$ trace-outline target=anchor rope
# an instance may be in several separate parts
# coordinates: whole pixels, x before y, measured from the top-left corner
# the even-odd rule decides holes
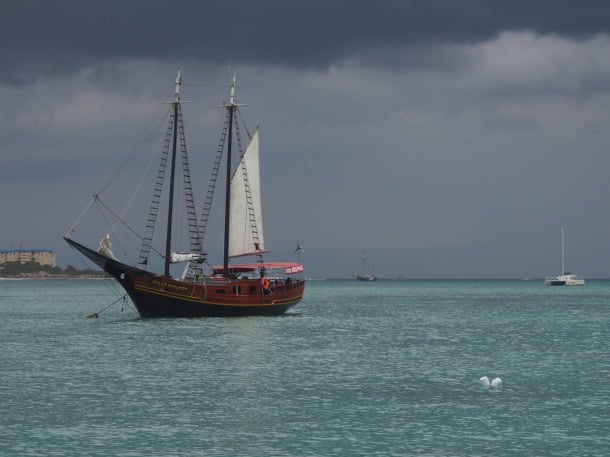
[[[102,309],[87,316],[87,318],[98,318],[100,313],[104,311],[117,303],[121,300],[125,300],[127,294],[123,294],[123,295],[113,302],[103,308]]]

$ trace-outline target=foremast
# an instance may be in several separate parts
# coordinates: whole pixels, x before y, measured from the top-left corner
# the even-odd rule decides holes
[[[191,178],[185,136],[181,105],[187,102],[181,99],[180,91],[182,83],[181,73],[179,69],[175,82],[174,100],[167,103],[171,104],[169,120],[159,168],[154,188],[145,231],[142,242],[138,264],[141,268],[146,269],[151,248],[158,216],[160,212],[162,196],[165,182],[167,164],[170,168],[170,173],[166,232],[165,251],[163,255],[164,265],[164,274],[170,277],[170,265],[175,262],[176,253],[172,252],[172,241],[175,193],[176,185],[175,178],[178,166],[178,153],[180,152],[183,180],[186,215],[188,222],[191,253],[197,253],[201,251],[202,240],[198,230]],[[197,258],[203,258],[200,253]]]
[[[165,259],[164,263],[165,267],[164,276],[170,276],[171,254],[171,242],[172,230],[173,210],[174,192],[175,182],[176,154],[178,118],[178,109],[180,102],[181,73],[179,69],[175,83],[175,97],[172,103],[174,119],[173,128],[173,137],[171,161],[170,172],[169,203],[168,207],[166,241]]]

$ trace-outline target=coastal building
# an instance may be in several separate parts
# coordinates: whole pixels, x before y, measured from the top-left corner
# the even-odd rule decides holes
[[[36,262],[41,265],[45,265],[53,267],[56,267],[56,255],[53,251],[46,249],[31,249],[17,248],[13,249],[0,249],[0,266],[8,262],[19,262],[22,264],[30,262]]]

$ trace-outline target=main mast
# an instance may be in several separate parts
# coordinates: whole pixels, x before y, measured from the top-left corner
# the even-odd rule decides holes
[[[230,214],[231,190],[231,175],[232,139],[232,134],[234,114],[237,106],[235,103],[235,73],[232,78],[229,103],[227,106],[229,119],[228,128],[227,158],[226,171],[225,211],[224,253],[223,258],[223,273],[225,277],[229,277],[229,250]]]
[[[175,97],[174,102],[172,102],[174,114],[173,112],[173,136],[172,153],[170,175],[169,200],[168,209],[167,229],[166,240],[165,265],[165,276],[170,276],[171,242],[172,229],[173,209],[174,192],[175,182],[175,169],[177,141],[178,117],[178,107],[180,102],[181,73],[179,69],[175,83]]]

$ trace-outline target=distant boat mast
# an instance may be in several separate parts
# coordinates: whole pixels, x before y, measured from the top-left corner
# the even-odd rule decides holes
[[[565,263],[565,256],[564,237],[564,228],[563,225],[561,229],[562,239],[562,266],[561,270],[562,274],[566,274]]]

